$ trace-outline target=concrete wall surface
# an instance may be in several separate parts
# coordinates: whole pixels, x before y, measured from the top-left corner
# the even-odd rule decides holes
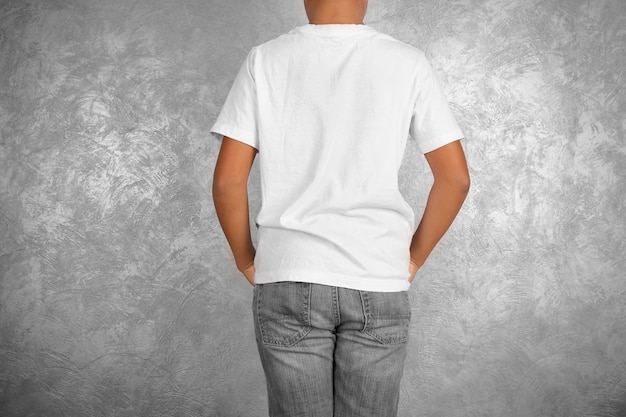
[[[208,134],[239,67],[250,48],[308,21],[299,0],[4,0],[0,2],[0,415],[5,417],[144,416],[267,416],[264,380],[254,342],[250,307],[252,290],[237,271],[213,210],[210,186],[219,143]],[[473,180],[466,206],[413,284],[411,338],[400,403],[401,417],[626,417],[626,2],[622,0],[371,0],[366,24],[426,51],[468,138],[464,141]],[[420,215],[431,180],[426,162],[412,143],[407,151],[400,178],[403,193]],[[257,166],[250,183],[252,215],[259,211],[260,197]]]

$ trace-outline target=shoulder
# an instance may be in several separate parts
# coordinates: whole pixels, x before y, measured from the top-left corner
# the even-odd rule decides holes
[[[422,50],[417,47],[402,41],[388,34],[381,32],[377,32],[376,36],[373,38],[373,42],[377,45],[382,52],[407,61],[411,61],[418,65],[422,65],[427,62],[426,56]]]
[[[251,49],[258,53],[263,54],[291,47],[295,44],[302,40],[300,36],[297,36],[296,29],[292,29],[291,31],[279,35],[255,46]]]

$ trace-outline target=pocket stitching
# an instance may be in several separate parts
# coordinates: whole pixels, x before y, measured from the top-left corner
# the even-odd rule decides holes
[[[261,301],[263,290],[262,292],[260,285],[257,291],[257,303],[256,307],[257,311],[257,319],[259,330],[261,334],[261,340],[264,345],[271,345],[285,347],[290,347],[295,345],[307,335],[312,329],[310,325],[310,294],[311,292],[310,285],[307,285],[305,291],[308,295],[301,294],[304,304],[299,314],[298,321],[304,328],[300,330],[293,336],[280,338],[271,336],[266,329],[265,324],[266,320],[263,320],[260,308]]]
[[[406,301],[409,310],[408,314],[402,316],[401,319],[407,321],[404,323],[404,330],[401,335],[384,336],[369,328],[369,324],[375,321],[371,313],[369,296],[367,291],[359,291],[361,298],[363,308],[364,320],[364,325],[361,331],[370,336],[380,343],[385,345],[388,344],[392,344],[405,343],[408,338],[410,319],[410,304]]]

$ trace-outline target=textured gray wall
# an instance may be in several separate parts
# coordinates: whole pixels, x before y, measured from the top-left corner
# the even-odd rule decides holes
[[[253,339],[250,310],[251,290],[235,269],[211,205],[210,182],[218,145],[207,133],[249,48],[307,21],[300,0],[30,0],[4,0],[0,9],[0,416],[266,416],[265,386]],[[626,202],[626,2],[622,0],[373,0],[365,23],[425,50],[436,69],[468,138],[465,143],[474,184],[462,213],[411,288],[414,321],[401,400],[401,416],[626,417],[626,282],[625,278]],[[408,200],[420,211],[431,179],[413,144],[405,159],[400,182]],[[259,184],[256,170],[251,182],[253,214],[259,210]]]

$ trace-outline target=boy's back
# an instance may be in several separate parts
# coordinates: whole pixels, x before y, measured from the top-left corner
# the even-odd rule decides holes
[[[252,49],[238,75],[213,132],[235,138],[259,150],[263,196],[262,209],[258,216],[259,239],[255,264],[255,283],[301,281],[371,291],[402,291],[408,288],[409,247],[414,229],[413,213],[398,191],[397,177],[408,134],[415,138],[424,154],[463,136],[422,52],[366,25],[356,24],[307,24]]]

